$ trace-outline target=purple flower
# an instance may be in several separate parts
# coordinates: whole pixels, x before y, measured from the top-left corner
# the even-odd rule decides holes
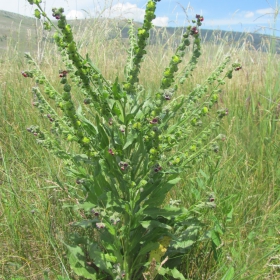
[[[29,77],[27,73],[23,71],[20,73],[25,77]]]
[[[99,229],[101,229],[105,228],[105,224],[103,223],[96,223],[96,227]]]
[[[158,122],[158,118],[153,118],[150,122],[150,124],[157,124]]]
[[[121,161],[120,163],[119,161],[119,165],[122,171],[126,170],[128,167],[129,166],[127,162],[125,162]]]
[[[193,35],[195,35],[199,33],[199,32],[195,26],[193,28],[192,26],[191,33]]]
[[[99,212],[97,211],[93,208],[91,211],[94,216],[98,217],[99,216]]]

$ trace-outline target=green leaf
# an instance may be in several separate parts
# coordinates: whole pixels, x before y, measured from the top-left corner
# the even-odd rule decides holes
[[[116,77],[115,81],[112,87],[112,92],[115,100],[119,100],[124,97],[126,96],[126,94],[122,92],[121,88],[118,82],[118,77]]]
[[[216,231],[212,230],[211,231],[211,238],[216,247],[217,247],[221,244],[221,240],[218,233]]]
[[[96,207],[96,205],[90,202],[87,201],[79,204],[76,204],[74,207],[75,210],[80,209],[82,209],[86,211],[90,211],[92,208]]]
[[[177,241],[173,243],[175,244],[172,244],[172,248],[173,247],[176,249],[186,249],[192,246],[196,241],[194,240],[188,239],[190,240]]]
[[[81,248],[82,247],[76,246],[70,246],[68,245],[67,247],[70,253],[69,259],[69,263],[72,270],[79,276],[81,276],[87,279],[96,280],[96,271],[91,267],[86,266],[86,259],[84,253]]]
[[[139,253],[138,252],[138,256],[140,256],[148,253],[151,252],[151,251],[156,249],[159,248],[159,243],[157,242],[150,242],[146,244],[144,244],[144,245],[141,249]]]
[[[97,219],[87,220],[81,220],[83,221],[73,223],[72,226],[78,226],[84,228],[93,227],[93,224],[99,222],[99,219],[95,218]]]
[[[82,108],[83,107],[79,106],[76,112],[76,114],[79,119],[82,123],[83,128],[87,131],[89,135],[94,136],[98,133],[97,127],[90,122],[82,113]]]
[[[86,59],[89,64],[94,70],[100,74],[101,74],[101,72],[93,63],[88,54],[86,54]]]
[[[121,105],[120,101],[116,101],[114,106],[113,108],[113,112],[117,114],[119,118],[119,119],[123,124],[125,121],[125,119],[124,118],[122,104]]]
[[[164,228],[170,230],[172,229],[172,227],[166,224],[162,223],[158,221],[152,220],[148,220],[150,221],[144,221],[140,222],[143,227],[148,229],[151,230],[154,228]]]
[[[223,277],[222,280],[231,280],[234,278],[235,270],[234,272],[234,267],[231,266]]]
[[[175,178],[170,180],[167,182],[163,182],[157,186],[151,185],[149,189],[146,185],[146,189],[141,193],[141,200],[145,200],[143,206],[150,205],[152,205],[154,207],[158,205],[161,205],[165,199],[167,192],[169,192],[171,188],[181,180],[181,178],[177,176],[179,175],[175,175],[174,174]],[[147,198],[146,200],[147,196],[149,196],[148,199]]]
[[[176,178],[171,180],[167,182],[167,184],[174,185],[178,183],[181,179],[182,178],[178,177]]]
[[[72,157],[74,161],[78,162],[91,163],[92,163],[92,160],[89,159],[87,155],[83,154],[75,154],[77,155],[73,155],[73,157]]]
[[[198,235],[200,230],[202,226],[201,226],[200,222],[194,219],[191,219],[190,221],[191,223],[187,225],[187,226],[186,230],[184,225],[183,230],[182,228],[174,227],[177,229],[175,233],[175,235],[180,236],[176,239],[173,239],[172,246],[174,248],[178,250],[179,249],[186,249],[190,247],[195,243],[197,242],[199,235]]]
[[[94,264],[102,270],[108,273],[113,276],[112,273],[112,268],[111,261],[115,263],[117,259],[114,257],[104,253],[100,251],[100,250],[97,244],[91,244],[91,245],[89,248],[89,254],[90,258],[94,261]]]
[[[103,149],[108,148],[109,144],[109,140],[108,136],[105,131],[102,124],[101,124],[98,116],[96,116],[96,122],[98,130],[99,140],[100,138],[100,143],[99,143],[101,148]]]
[[[123,145],[123,150],[124,150],[130,146],[138,137],[137,133],[132,133],[134,132],[130,133],[129,133],[126,140],[127,140],[124,146]]]
[[[153,218],[154,219],[160,216],[161,217],[163,217],[169,219],[176,216],[183,214],[185,214],[188,212],[185,208],[171,207],[168,206],[164,208],[158,208],[154,207],[146,208],[143,212],[143,214],[147,215]]]
[[[232,221],[233,213],[233,206],[230,211],[227,215],[226,218],[226,222],[231,222]]]
[[[162,275],[167,275],[171,276],[176,279],[185,280],[187,279],[175,268],[171,269],[162,267],[159,270],[159,274]]]

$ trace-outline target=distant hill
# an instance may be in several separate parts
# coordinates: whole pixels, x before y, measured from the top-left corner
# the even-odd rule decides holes
[[[47,39],[48,41],[52,42],[52,40],[47,38],[47,32],[41,30],[41,22],[35,18],[28,17],[6,11],[0,10],[0,54],[8,48],[14,48],[21,52],[31,51],[30,52],[36,51],[38,42],[41,42]],[[201,29],[202,40],[205,42],[211,41],[215,43],[224,42],[228,44],[234,44],[240,46],[246,42],[246,47],[249,49],[260,49],[263,51],[267,51],[267,49],[262,42],[266,41],[275,40],[276,51],[280,53],[280,38],[273,38],[269,36],[256,33],[228,32],[220,30],[213,30]],[[176,28],[170,27],[164,28],[160,27],[156,27],[151,33],[150,42],[151,44],[160,43],[164,44],[170,36],[175,35],[179,42],[180,35],[185,28]],[[115,31],[109,32],[108,39],[114,38],[120,34],[124,38],[128,38],[128,26],[125,21],[111,20],[113,24],[119,28],[120,32]],[[83,20],[76,20],[74,21],[69,21],[74,25],[78,26],[82,23],[84,23]],[[95,19],[87,19],[86,23],[91,24],[89,23]],[[140,26],[140,23],[135,23],[136,27]]]
[[[35,40],[32,40],[33,36],[36,36],[36,26],[41,23],[37,20],[30,17],[26,17],[18,14],[0,10],[0,50],[6,49],[9,47],[16,48],[20,51],[28,51],[29,49],[34,50],[36,46]]]

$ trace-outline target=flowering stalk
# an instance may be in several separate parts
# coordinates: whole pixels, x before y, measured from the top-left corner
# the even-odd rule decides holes
[[[152,27],[152,20],[156,18],[155,12],[156,8],[156,2],[158,1],[150,0],[149,0],[146,6],[145,14],[144,19],[144,23],[142,27],[138,29],[137,38],[138,38],[137,42],[138,43],[134,45],[133,50],[133,67],[131,64],[127,75],[127,79],[123,86],[124,90],[128,92],[130,94],[135,94],[136,90],[135,88],[135,84],[139,82],[138,76],[140,72],[140,64],[142,60],[144,55],[146,54],[146,50],[145,49],[147,44],[147,40],[149,37],[149,32]]]

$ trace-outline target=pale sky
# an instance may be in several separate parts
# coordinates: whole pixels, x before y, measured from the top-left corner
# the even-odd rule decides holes
[[[272,34],[273,29],[280,37],[280,29],[279,18],[277,15],[277,1],[271,0],[187,0],[161,0],[157,5],[156,17],[154,24],[160,26],[179,26],[186,25],[187,18],[192,19],[196,14],[200,14],[204,16],[203,28],[236,31],[241,31],[258,32],[268,34]],[[41,4],[49,15],[51,15],[51,7],[64,7],[68,19],[73,18],[82,18],[102,14],[103,17],[112,17],[133,18],[137,21],[143,21],[146,0],[43,0]],[[0,0],[0,10],[5,10],[29,16],[33,16],[33,9],[27,0]]]

